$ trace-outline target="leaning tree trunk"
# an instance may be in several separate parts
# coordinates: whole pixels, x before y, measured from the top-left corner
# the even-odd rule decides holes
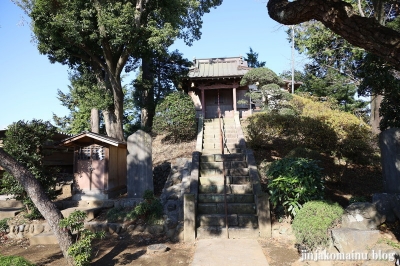
[[[67,250],[72,243],[72,236],[69,231],[62,230],[59,226],[59,222],[63,217],[60,211],[56,207],[53,202],[50,201],[41,185],[35,177],[22,165],[1,148],[0,151],[0,166],[13,175],[22,186],[37,208],[50,226],[57,238],[62,252],[67,261],[68,265],[74,265],[73,257],[68,256]]]

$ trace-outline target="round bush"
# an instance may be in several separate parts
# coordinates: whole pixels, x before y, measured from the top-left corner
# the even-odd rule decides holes
[[[290,215],[294,217],[303,204],[309,201],[323,199],[324,195],[324,181],[321,173],[321,169],[314,160],[305,158],[285,158],[274,162],[273,162],[267,171],[268,183],[268,189],[270,193],[270,200],[276,209],[280,206],[283,206],[286,215]]]
[[[343,213],[342,207],[336,203],[330,203],[323,201],[310,201],[303,206],[293,220],[292,226],[296,239],[298,243],[305,246],[308,251],[311,251],[318,247],[326,247],[329,242],[329,234],[328,230],[334,227],[340,220]]]
[[[194,105],[190,96],[182,92],[175,92],[168,95],[156,108],[156,113],[154,118],[152,130],[157,133],[166,133],[176,140],[188,140],[193,139],[196,135],[197,130],[196,125],[196,113]]]

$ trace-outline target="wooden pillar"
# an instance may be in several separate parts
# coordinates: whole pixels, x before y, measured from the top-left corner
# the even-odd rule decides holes
[[[233,91],[233,106],[234,114],[235,114],[237,110],[237,106],[236,93],[236,89],[234,86]]]
[[[201,100],[202,110],[203,118],[205,118],[205,108],[206,110],[205,97],[204,88],[200,88],[201,90]]]

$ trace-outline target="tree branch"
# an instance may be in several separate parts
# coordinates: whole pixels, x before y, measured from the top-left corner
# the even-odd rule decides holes
[[[280,23],[287,25],[297,24],[314,19],[319,21],[334,32],[340,35],[353,45],[360,47],[384,59],[394,67],[400,71],[400,33],[387,27],[380,25],[378,21],[374,18],[361,17],[354,12],[350,4],[343,1],[335,0],[299,0],[291,2],[287,0],[269,0],[267,6],[270,17]]]

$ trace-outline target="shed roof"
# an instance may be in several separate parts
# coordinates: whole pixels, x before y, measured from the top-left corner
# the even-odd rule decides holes
[[[247,66],[247,62],[240,55],[239,57],[210,58],[200,59],[194,59],[194,66],[189,69],[189,75],[188,73],[190,79],[203,78],[228,77],[241,77],[248,72],[251,68]]]
[[[85,145],[96,144],[106,144],[118,147],[126,147],[126,142],[118,140],[118,139],[99,134],[93,132],[85,131],[83,132],[78,134],[62,140],[60,145],[65,146]]]

